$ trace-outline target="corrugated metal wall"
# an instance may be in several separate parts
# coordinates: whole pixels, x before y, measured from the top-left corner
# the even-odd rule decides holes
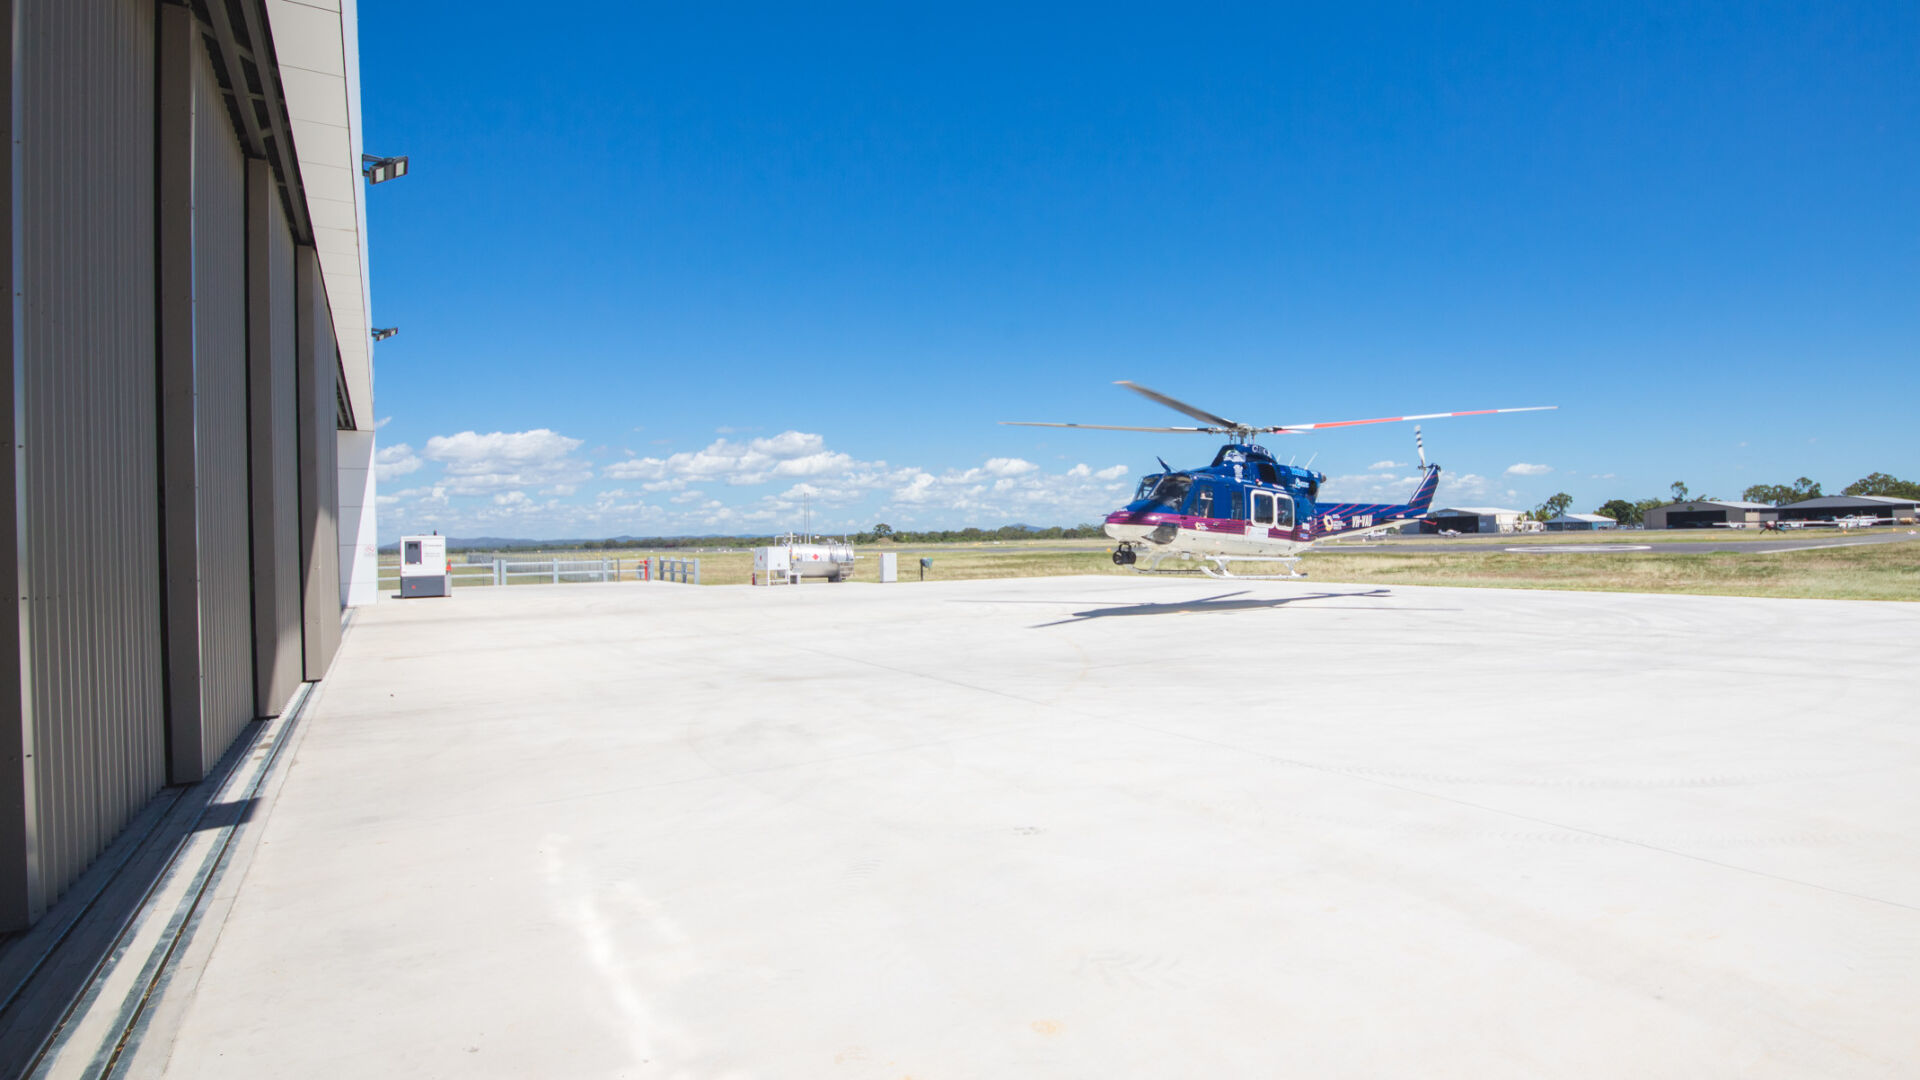
[[[194,197],[193,246],[194,268],[196,489],[200,604],[203,769],[210,767],[254,714],[254,692],[247,408],[247,301],[245,160],[218,85],[203,49],[194,60]]]
[[[25,522],[33,741],[42,900],[49,903],[164,782],[154,310],[154,5],[148,0],[90,0],[84,3],[34,2],[20,8],[20,199],[24,386]]]
[[[322,679],[339,645],[340,628],[338,540],[337,413],[336,378],[339,362],[333,324],[324,283],[314,248],[300,247],[296,257],[296,288],[300,310],[301,525],[304,665],[307,680]]]
[[[303,677],[300,607],[298,355],[294,244],[282,202],[263,163],[255,162],[249,188],[250,222],[264,233],[248,241],[265,262],[264,273],[254,275],[255,285],[264,277],[264,303],[252,303],[252,309],[267,325],[251,327],[263,355],[254,357],[249,389],[255,400],[252,435],[253,455],[256,647],[258,699],[256,709],[262,716],[278,713]]]

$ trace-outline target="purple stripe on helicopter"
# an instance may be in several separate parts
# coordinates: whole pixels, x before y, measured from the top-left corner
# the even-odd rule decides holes
[[[1172,524],[1178,527],[1231,535],[1244,534],[1251,523],[1241,519],[1206,517],[1158,513],[1132,513],[1125,511],[1115,511],[1106,518],[1106,523],[1145,526]],[[1269,539],[1306,540],[1300,529],[1268,528]]]

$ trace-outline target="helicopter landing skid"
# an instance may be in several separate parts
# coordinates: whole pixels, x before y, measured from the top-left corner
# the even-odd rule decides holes
[[[1148,552],[1144,565],[1139,565],[1139,553],[1130,545],[1122,544],[1113,553],[1112,557],[1115,564],[1133,569],[1135,573],[1144,574],[1184,576],[1193,576],[1204,572],[1199,568],[1161,569],[1159,564],[1170,558],[1191,558],[1191,556],[1170,551]]]
[[[1129,547],[1123,546],[1113,554],[1116,564],[1132,567],[1136,573],[1145,574],[1187,576],[1202,575],[1218,579],[1247,580],[1276,580],[1299,579],[1308,576],[1296,568],[1301,556],[1246,556],[1196,555],[1190,552],[1163,551],[1149,554],[1144,565],[1137,565],[1138,554]],[[1235,573],[1228,568],[1232,562],[1264,562],[1285,564],[1286,573],[1255,574]],[[1212,564],[1186,568],[1162,569],[1159,564],[1171,558],[1192,560]]]
[[[1238,580],[1281,580],[1302,579],[1308,576],[1297,569],[1300,556],[1260,558],[1243,557],[1215,557],[1209,560],[1213,565],[1200,567],[1200,572],[1212,578]],[[1275,562],[1285,564],[1286,572],[1257,574],[1235,573],[1228,568],[1228,564],[1235,561],[1246,562]]]

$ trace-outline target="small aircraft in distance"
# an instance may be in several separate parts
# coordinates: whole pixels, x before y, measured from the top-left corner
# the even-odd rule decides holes
[[[1442,469],[1427,463],[1419,426],[1414,430],[1423,476],[1406,504],[1318,502],[1324,474],[1280,462],[1253,441],[1258,434],[1290,434],[1371,424],[1553,409],[1557,406],[1489,409],[1302,424],[1256,426],[1235,422],[1126,380],[1119,385],[1202,422],[1204,426],[1150,427],[1046,422],[1001,422],[1010,425],[1146,432],[1226,435],[1229,440],[1206,467],[1176,470],[1161,460],[1162,471],[1143,477],[1132,502],[1106,516],[1104,532],[1119,542],[1112,556],[1116,565],[1133,566],[1140,572],[1192,573],[1186,569],[1160,570],[1159,564],[1170,558],[1204,563],[1198,571],[1217,578],[1269,579],[1306,576],[1295,569],[1301,555],[1318,539],[1375,532],[1424,517],[1432,503]],[[1285,573],[1234,574],[1229,566],[1234,562],[1281,563]]]
[[[1765,531],[1781,531],[1808,528],[1837,528],[1843,530],[1898,523],[1898,519],[1891,517],[1878,517],[1870,515],[1850,515],[1826,519],[1803,519],[1761,522],[1760,528]]]

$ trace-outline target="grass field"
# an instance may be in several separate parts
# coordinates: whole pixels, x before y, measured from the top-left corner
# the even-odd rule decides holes
[[[1920,601],[1920,540],[1908,542],[1784,552],[1569,552],[1565,554],[1511,554],[1482,541],[1462,539],[1444,551],[1394,551],[1391,540],[1362,553],[1342,553],[1338,544],[1316,549],[1299,564],[1313,580],[1338,583],[1394,584],[1904,601]],[[1133,571],[1112,565],[1109,542],[1053,540],[960,545],[861,547],[852,580],[878,582],[880,550],[897,552],[901,583],[918,582],[920,557],[932,558],[928,581],[1096,574],[1131,577]],[[636,561],[649,554],[698,557],[703,584],[747,584],[753,563],[750,552],[657,553],[621,551],[618,555],[630,578]],[[1689,533],[1632,533],[1611,537],[1595,534],[1504,537],[1500,546],[1679,540]],[[390,558],[382,561],[382,588],[397,590],[397,569]],[[1731,530],[1713,530],[1708,538],[1726,540]]]

